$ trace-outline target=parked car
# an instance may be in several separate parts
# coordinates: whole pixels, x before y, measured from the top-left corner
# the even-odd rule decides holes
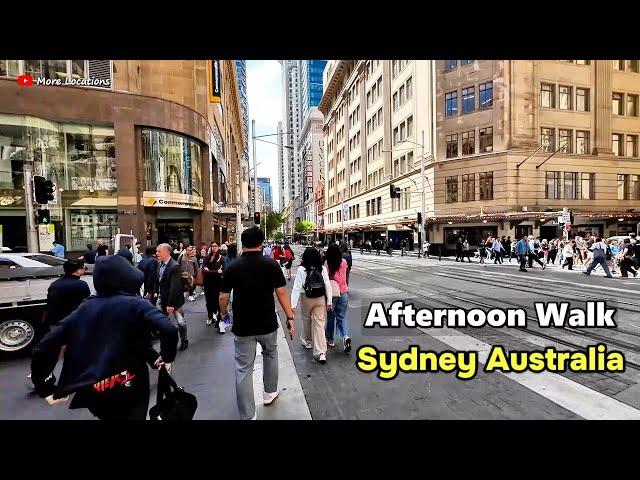
[[[0,356],[28,354],[32,348],[46,331],[41,322],[43,312],[46,305],[47,291],[50,284],[63,274],[63,265],[65,260],[51,255],[35,253],[16,253],[12,254],[0,254]],[[90,274],[83,277],[93,292],[93,283]]]

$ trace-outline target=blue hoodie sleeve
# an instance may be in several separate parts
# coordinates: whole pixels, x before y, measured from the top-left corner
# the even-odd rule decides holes
[[[62,348],[68,341],[68,336],[69,328],[77,314],[73,312],[43,337],[37,345],[33,348],[31,366],[31,378],[35,388],[36,392],[41,398],[45,398],[54,393],[56,389],[56,378],[53,372],[56,366]]]

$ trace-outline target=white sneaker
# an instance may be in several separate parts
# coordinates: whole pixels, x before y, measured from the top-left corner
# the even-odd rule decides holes
[[[192,302],[196,300],[195,299],[193,296],[189,296],[188,299],[188,301]]]
[[[317,358],[319,363],[324,364],[326,363],[326,354],[324,353],[320,353]]]
[[[213,321],[213,319],[209,318],[207,318],[206,323],[207,327],[208,326],[212,325]]]
[[[218,324],[219,332],[220,334],[224,334],[226,333],[225,330],[227,326],[227,325],[224,321],[220,321]]]
[[[279,391],[277,391],[272,393],[264,392],[263,395],[263,403],[264,405],[268,405],[272,403],[278,396],[279,395]]]
[[[255,421],[253,420],[257,420],[257,412],[250,420]]]
[[[327,340],[327,345],[330,347],[335,347],[335,341],[333,340]]]
[[[300,338],[301,342],[304,347],[308,349],[311,349],[313,347],[312,343],[307,341],[301,337]]]

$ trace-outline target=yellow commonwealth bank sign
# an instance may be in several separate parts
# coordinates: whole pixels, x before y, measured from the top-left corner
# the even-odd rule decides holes
[[[174,208],[191,209],[204,210],[204,202],[202,197],[183,194],[158,192],[143,191],[142,203],[144,207],[167,208]]]

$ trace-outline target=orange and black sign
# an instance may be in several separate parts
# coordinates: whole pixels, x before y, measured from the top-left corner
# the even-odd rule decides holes
[[[221,103],[221,79],[220,64],[220,60],[210,60],[209,86],[210,102],[215,103]]]

